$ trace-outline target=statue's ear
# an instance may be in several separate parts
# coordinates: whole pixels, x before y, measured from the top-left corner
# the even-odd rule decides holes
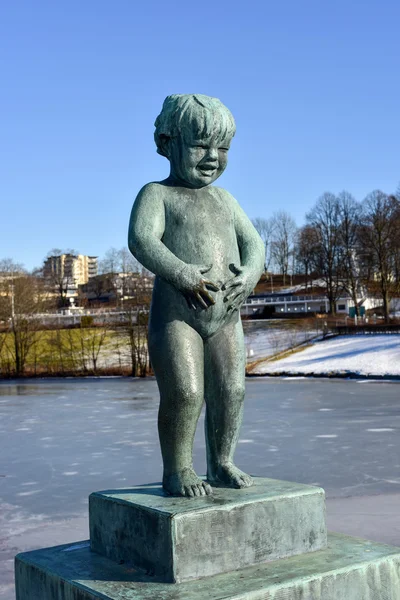
[[[170,144],[171,138],[165,134],[161,134],[159,137],[159,146],[158,151],[161,155],[167,157],[165,158],[169,158],[170,152]]]

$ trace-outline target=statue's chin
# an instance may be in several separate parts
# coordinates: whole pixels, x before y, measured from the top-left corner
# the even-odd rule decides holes
[[[221,173],[216,169],[205,169],[195,168],[189,173],[177,175],[175,173],[171,174],[171,178],[175,181],[176,185],[193,189],[200,189],[207,186],[211,184],[219,177]]]

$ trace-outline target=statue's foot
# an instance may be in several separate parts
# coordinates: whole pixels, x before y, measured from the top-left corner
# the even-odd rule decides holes
[[[212,488],[207,482],[200,479],[191,467],[187,467],[187,468],[167,476],[164,475],[163,480],[163,489],[169,494],[176,496],[196,497],[210,495],[212,494]]]
[[[252,477],[243,472],[232,463],[226,463],[224,464],[217,465],[212,475],[208,475],[207,479],[211,485],[222,487],[244,488],[252,486],[254,484]]]

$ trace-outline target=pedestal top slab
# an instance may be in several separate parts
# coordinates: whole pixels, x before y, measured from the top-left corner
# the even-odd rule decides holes
[[[255,486],[243,489],[215,488],[212,496],[190,498],[166,496],[160,484],[149,485],[119,490],[108,490],[91,494],[89,501],[89,519],[91,546],[92,550],[117,562],[123,561],[160,576],[165,582],[179,582],[225,572],[270,560],[318,550],[326,546],[325,502],[324,491],[320,488],[271,479],[255,478]]]
[[[245,489],[213,488],[213,496],[188,498],[184,497],[173,497],[168,495],[163,491],[161,483],[157,483],[120,489],[113,489],[95,492],[90,496],[100,496],[121,503],[125,503],[138,506],[142,509],[159,512],[169,516],[177,516],[196,511],[202,511],[215,510],[221,507],[225,509],[239,505],[255,502],[276,500],[282,497],[288,497],[312,495],[318,493],[324,496],[324,489],[313,486],[267,478],[254,478],[255,485]]]

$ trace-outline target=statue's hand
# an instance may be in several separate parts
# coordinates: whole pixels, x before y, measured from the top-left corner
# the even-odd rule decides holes
[[[238,267],[232,263],[231,268],[235,274],[235,276],[227,281],[222,287],[222,290],[226,291],[224,298],[224,302],[228,303],[227,311],[231,312],[232,311],[239,310],[243,303],[250,294],[254,286],[254,276],[251,270],[247,267],[242,266]]]
[[[199,265],[187,264],[184,269],[180,272],[176,285],[186,299],[189,307],[195,310],[199,307],[206,309],[211,305],[215,304],[215,300],[209,292],[209,290],[217,292],[220,288],[215,283],[204,278],[203,275],[209,271],[213,265]]]

